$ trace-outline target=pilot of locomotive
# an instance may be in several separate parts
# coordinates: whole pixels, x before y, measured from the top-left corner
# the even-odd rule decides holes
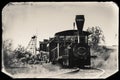
[[[77,15],[75,21],[76,19],[77,30],[68,30],[56,33],[54,38],[51,40],[50,41],[49,47],[50,57],[50,61],[54,63],[56,62],[60,62],[61,65],[69,67],[82,67],[86,65],[90,65],[90,47],[88,45],[88,35],[90,35],[90,33],[86,31],[83,31],[84,17],[84,15]]]

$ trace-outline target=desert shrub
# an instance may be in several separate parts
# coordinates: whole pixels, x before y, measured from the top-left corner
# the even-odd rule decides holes
[[[23,48],[21,45],[18,45],[18,46],[14,51],[16,58],[19,59],[25,56],[24,52],[25,52],[24,46]]]
[[[29,62],[27,61],[30,60],[32,55],[30,52],[26,51],[24,47],[20,45],[18,45],[18,47],[14,50],[15,56],[15,58],[18,60],[16,61],[21,61],[21,62],[25,63]]]
[[[8,39],[9,40],[4,40],[3,43],[3,47],[2,45],[3,51],[3,63],[4,67],[11,67],[9,66],[13,64],[14,54],[12,48],[12,40]]]

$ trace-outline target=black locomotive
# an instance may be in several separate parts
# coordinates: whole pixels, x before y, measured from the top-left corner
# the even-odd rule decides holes
[[[43,45],[45,47],[42,49],[46,49],[47,52],[49,52],[49,62],[52,62],[54,64],[58,63],[65,67],[71,67],[69,68],[76,67],[83,67],[87,65],[89,66],[90,64],[90,47],[88,45],[88,37],[90,34],[89,32],[85,31],[83,31],[83,27],[85,19],[84,20],[84,15],[76,15],[75,21],[76,21],[77,30],[73,29],[75,30],[68,30],[56,33],[54,37],[55,38],[50,38],[47,43],[48,44],[41,44],[40,43],[41,49]]]

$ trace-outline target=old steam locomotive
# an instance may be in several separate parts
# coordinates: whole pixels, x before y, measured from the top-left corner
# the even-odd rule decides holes
[[[90,47],[88,45],[88,37],[90,34],[89,32],[85,31],[83,31],[83,27],[85,19],[84,20],[84,15],[76,15],[75,21],[76,21],[77,30],[73,29],[74,30],[67,30],[60,32],[56,33],[54,37],[55,38],[50,38],[49,40],[45,40],[45,42],[41,44],[40,43],[41,50],[43,50],[49,52],[49,61],[53,63],[54,64],[58,63],[62,65],[63,66],[72,68],[73,67],[80,67],[89,66],[90,64]]]

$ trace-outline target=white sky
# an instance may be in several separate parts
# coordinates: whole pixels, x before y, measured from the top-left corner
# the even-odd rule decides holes
[[[118,39],[117,37],[115,40],[115,35],[116,33],[118,38],[118,13],[118,8],[116,4],[112,2],[73,2],[69,3],[61,2],[44,2],[46,3],[38,2],[32,2],[26,3],[22,2],[20,3],[15,2],[17,3],[8,4],[3,8],[2,15],[3,36],[3,40],[8,39],[12,39],[14,48],[17,47],[18,44],[20,44],[26,47],[32,36],[37,33],[38,38],[37,39],[38,41],[42,41],[44,39],[48,39],[49,37],[53,37],[56,32],[66,30],[73,29],[73,22],[75,22],[75,16],[78,15],[84,15],[85,17],[84,29],[85,31],[88,27],[99,26],[101,27],[105,36],[106,44],[107,45],[117,44]]]

